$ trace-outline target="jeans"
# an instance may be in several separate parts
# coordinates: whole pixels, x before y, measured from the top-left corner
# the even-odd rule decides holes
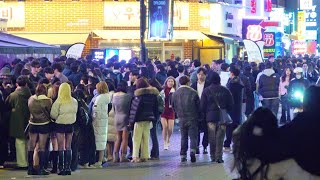
[[[28,166],[27,157],[27,144],[25,139],[22,139],[16,138],[15,144],[16,148],[16,152],[17,164],[18,167],[26,167]]]
[[[291,121],[290,112],[290,105],[289,100],[287,95],[283,95],[282,97],[281,95],[282,112],[281,121],[284,122]]]
[[[180,122],[181,144],[181,149],[180,154],[181,156],[185,156],[187,155],[188,147],[188,136],[190,139],[190,151],[191,153],[195,153],[198,146],[198,141],[197,143],[198,135],[198,126],[195,122],[194,124],[190,123],[182,123]]]
[[[135,122],[134,126],[133,141],[133,158],[138,158],[139,156],[139,150],[141,146],[141,159],[148,159],[149,157],[149,145],[150,127],[150,121],[142,121],[138,122]]]
[[[201,130],[202,130],[204,134],[202,140],[202,145],[204,149],[206,149],[208,145],[208,130],[207,123],[205,121],[201,121],[200,125],[199,126],[198,134],[197,139],[197,145],[198,147],[196,148],[199,148],[200,142],[200,137],[201,139],[200,133],[201,135]]]
[[[230,147],[232,140],[232,134],[235,129],[239,126],[239,124],[233,123],[231,124],[226,126],[226,138],[224,142],[224,147],[230,148]]]
[[[150,134],[152,142],[151,156],[150,154],[150,156],[154,158],[159,158],[159,144],[157,136],[157,122],[155,121],[151,122],[153,123],[153,126],[151,130],[150,128]]]
[[[277,115],[278,113],[280,100],[278,98],[276,99],[263,99],[262,103],[263,105],[263,107],[270,109],[274,114],[277,118]]]
[[[223,143],[226,131],[226,126],[224,125],[217,125],[217,123],[208,122],[208,131],[210,147],[210,154],[211,158],[215,158],[217,160],[222,160],[222,156],[223,154],[222,149],[223,151]]]

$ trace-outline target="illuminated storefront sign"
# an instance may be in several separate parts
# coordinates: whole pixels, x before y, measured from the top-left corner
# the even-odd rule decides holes
[[[305,12],[303,11],[298,11],[297,22],[297,26],[298,38],[299,40],[303,40],[305,38],[306,30],[305,16]]]
[[[272,1],[270,0],[265,0],[265,11],[267,12],[271,12],[273,10],[272,5]]]
[[[307,53],[307,42],[303,41],[293,41],[292,44],[292,54],[297,55],[301,54],[302,55]]]
[[[267,19],[268,13],[272,11],[272,4],[271,0],[243,0],[242,3],[243,6],[248,7],[243,10],[244,12],[244,18],[249,19]]]
[[[242,38],[245,39],[251,40],[255,42],[258,41],[263,40],[263,36],[262,35],[264,31],[261,26],[260,24],[262,21],[262,19],[243,19],[242,24]]]
[[[23,2],[6,2],[4,3],[0,3],[0,19],[8,19],[7,24],[7,26],[8,28],[13,27],[25,27],[25,3]]]
[[[154,39],[171,40],[173,37],[173,0],[149,0],[149,7],[148,5],[149,11],[149,19],[148,38],[150,39]]]
[[[309,27],[316,27],[317,25],[317,17],[316,6],[312,6],[314,7],[310,10],[306,10],[305,13],[306,21],[306,25],[307,29]]]
[[[265,41],[264,48],[264,57],[275,56],[275,33],[273,32],[265,32],[264,35],[264,43]]]

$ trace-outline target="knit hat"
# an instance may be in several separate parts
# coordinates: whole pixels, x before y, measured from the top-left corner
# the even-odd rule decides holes
[[[11,72],[9,68],[7,67],[3,67],[0,71],[0,75],[3,76],[10,76],[11,74]]]

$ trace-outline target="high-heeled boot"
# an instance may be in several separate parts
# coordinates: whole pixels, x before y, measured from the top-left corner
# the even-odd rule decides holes
[[[58,175],[63,175],[64,176],[65,175],[64,166],[64,151],[58,151],[58,157],[59,161],[58,166],[59,171]]]
[[[71,150],[68,150],[64,152],[64,167],[65,175],[71,175],[71,170],[70,166],[71,164],[72,154]]]
[[[44,151],[40,151],[38,152],[39,156],[39,175],[49,175],[49,172],[45,171],[44,167],[46,162],[45,163],[46,159],[47,161],[46,154]]]
[[[58,159],[58,151],[53,151],[51,152],[52,160],[52,168],[51,173],[57,173]]]

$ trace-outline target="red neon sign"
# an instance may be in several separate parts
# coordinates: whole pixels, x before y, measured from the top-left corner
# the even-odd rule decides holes
[[[251,0],[251,12],[252,14],[256,14],[257,9],[255,8],[257,8],[257,4],[256,0]]]
[[[272,1],[270,0],[265,0],[265,11],[267,12],[271,12],[272,10]]]
[[[258,41],[262,39],[262,34],[261,29],[262,29],[260,25],[249,25],[247,28],[247,30],[246,39],[254,41]]]
[[[263,46],[269,47],[274,46],[275,43],[274,38],[274,34],[270,33],[265,33],[264,36],[265,45]]]

